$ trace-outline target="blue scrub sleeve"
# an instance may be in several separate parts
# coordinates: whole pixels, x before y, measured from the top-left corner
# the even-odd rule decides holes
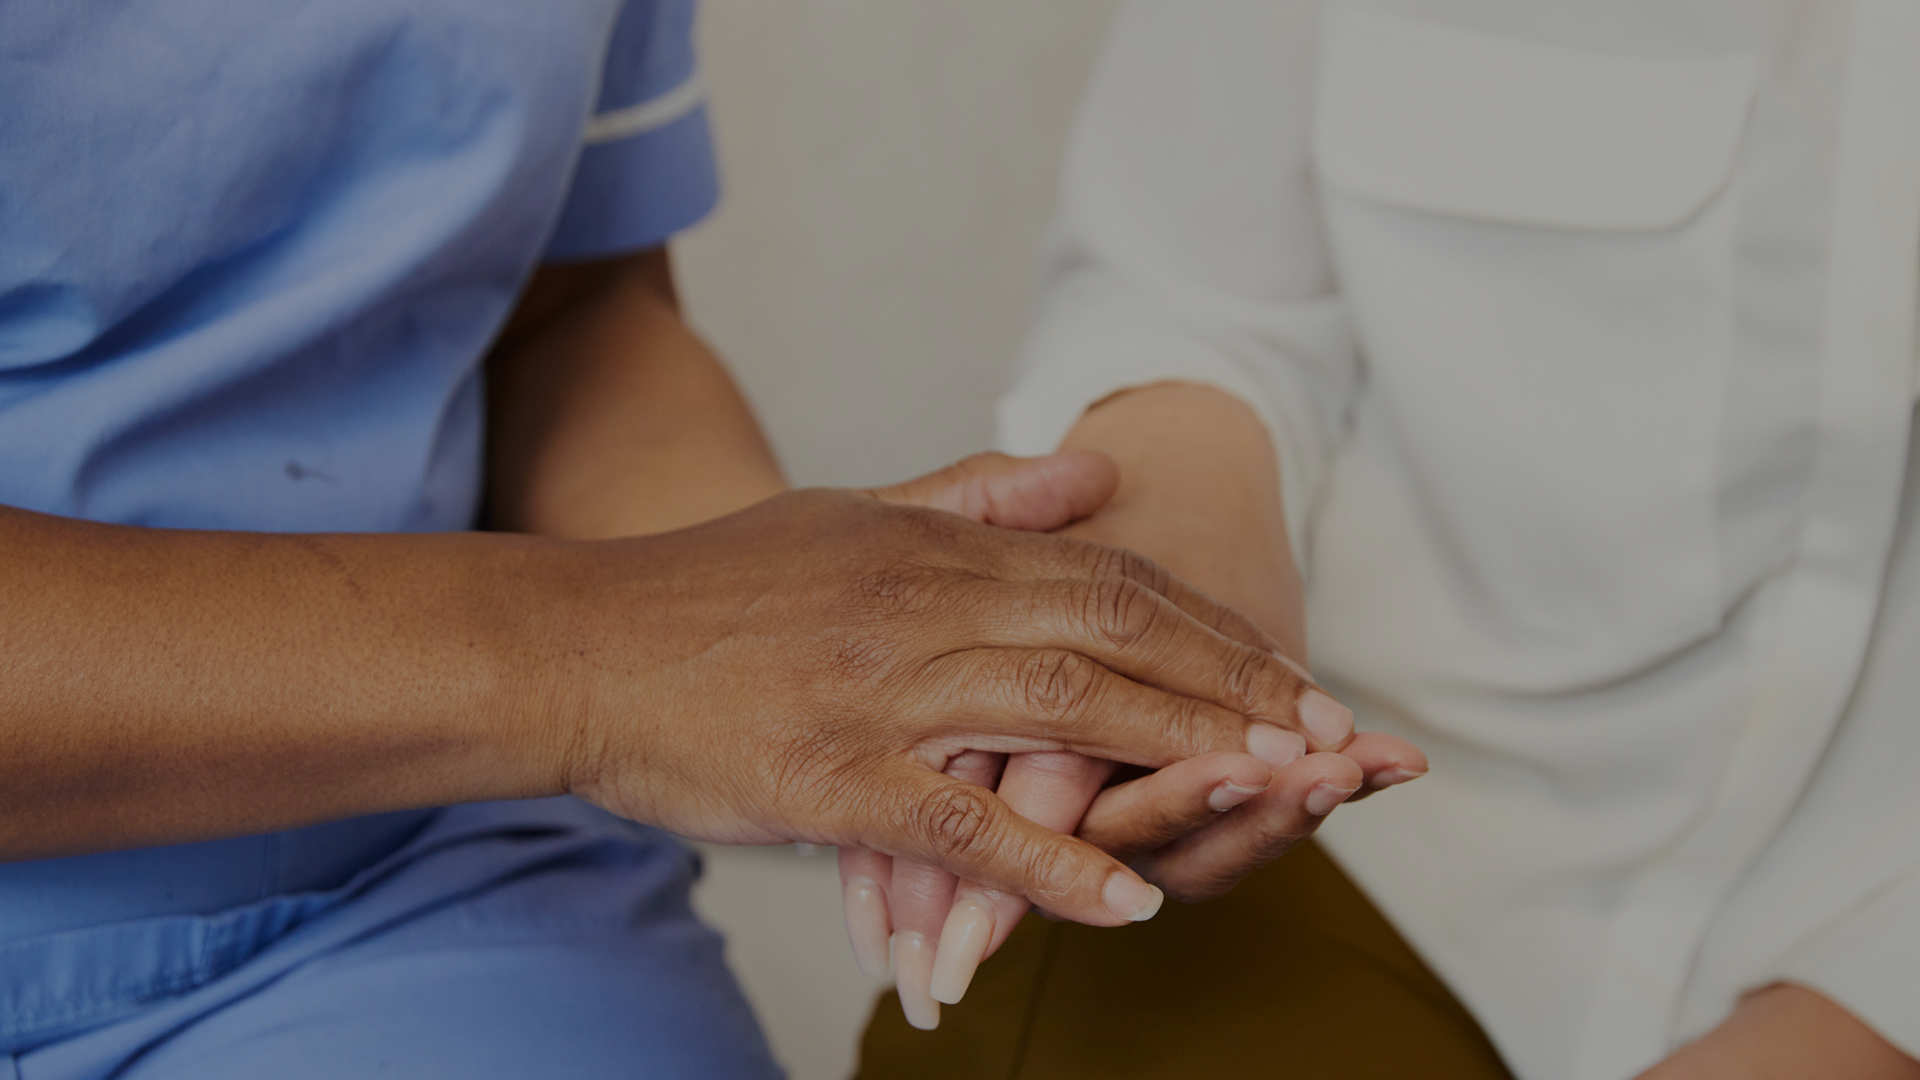
[[[585,142],[563,211],[545,254],[554,259],[585,259],[656,246],[710,213],[718,198],[718,178],[706,107],[693,45],[695,0],[628,0],[618,17],[607,50],[596,111],[586,127]]]

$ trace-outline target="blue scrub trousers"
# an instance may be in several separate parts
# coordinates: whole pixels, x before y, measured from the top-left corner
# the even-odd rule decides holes
[[[665,834],[613,818],[572,799],[456,806],[431,815],[398,847],[332,888],[270,897],[215,913],[136,919],[0,942],[0,1080],[197,1080],[374,1077],[640,1077],[763,1078],[781,1075],[723,958],[720,936],[697,921],[688,903],[698,858]]]

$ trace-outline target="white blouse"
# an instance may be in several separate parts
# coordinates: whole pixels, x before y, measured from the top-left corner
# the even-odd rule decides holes
[[[1124,12],[1071,144],[1043,299],[1019,384],[1002,405],[1003,442],[1020,453],[1051,449],[1085,406],[1121,387],[1174,378],[1212,383],[1243,397],[1268,423],[1282,465],[1284,498],[1308,579],[1310,636],[1319,673],[1368,727],[1410,737],[1432,756],[1429,778],[1336,814],[1323,834],[1335,854],[1474,1011],[1521,1077],[1615,1080],[1719,1022],[1743,990],[1794,979],[1838,1000],[1910,1053],[1920,1054],[1920,538],[1910,474],[1920,262],[1920,4],[1910,0],[1229,0],[1161,1]]]

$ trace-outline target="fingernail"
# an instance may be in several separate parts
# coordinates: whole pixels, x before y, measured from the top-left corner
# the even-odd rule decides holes
[[[1155,915],[1163,904],[1164,895],[1161,890],[1126,872],[1115,871],[1103,886],[1103,901],[1113,914],[1132,922],[1146,921]]]
[[[1353,733],[1354,719],[1352,711],[1321,691],[1311,689],[1302,694],[1297,705],[1297,711],[1303,726],[1312,737],[1324,747],[1335,748],[1343,744]]]
[[[1401,767],[1394,767],[1376,774],[1373,780],[1376,789],[1382,789],[1400,784],[1420,777],[1426,774],[1426,770],[1417,770]]]
[[[1238,784],[1231,781],[1222,781],[1211,790],[1207,797],[1207,804],[1211,810],[1223,813],[1241,805],[1262,791],[1265,787],[1251,787]]]
[[[1267,724],[1257,723],[1250,725],[1247,735],[1248,753],[1276,768],[1282,767],[1301,757],[1306,751],[1305,741],[1299,734]]]
[[[948,915],[937,947],[930,985],[930,995],[937,1002],[956,1004],[963,998],[984,956],[994,928],[994,916],[990,905],[980,899],[970,897],[958,901]]]
[[[1358,788],[1342,787],[1323,781],[1313,787],[1304,800],[1304,808],[1308,814],[1317,817],[1323,817],[1329,814],[1355,792]]]
[[[929,993],[934,958],[932,945],[923,934],[916,932],[901,932],[893,935],[891,940],[893,968],[897,994],[909,1025],[921,1030],[932,1030],[938,1027],[940,1016],[940,1005]]]
[[[878,885],[869,878],[851,878],[844,887],[843,905],[848,935],[857,967],[870,978],[885,978],[888,974],[888,947],[889,917],[884,894]]]

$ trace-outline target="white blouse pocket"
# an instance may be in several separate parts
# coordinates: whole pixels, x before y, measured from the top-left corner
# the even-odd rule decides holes
[[[1562,643],[1607,667],[1642,661],[1717,624],[1721,613],[1716,548],[1717,448],[1731,346],[1740,142],[1758,70],[1753,56],[1627,56],[1568,48],[1334,5],[1326,18],[1316,87],[1314,152],[1337,271],[1365,354],[1368,384],[1360,423],[1380,425],[1420,518],[1435,530],[1452,578],[1491,630]]]

